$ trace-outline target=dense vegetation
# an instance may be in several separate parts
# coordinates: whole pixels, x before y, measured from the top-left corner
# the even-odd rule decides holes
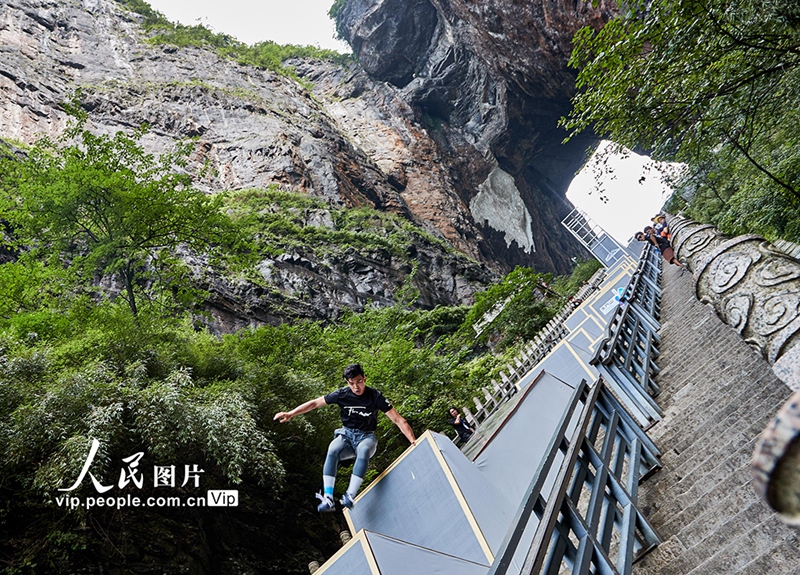
[[[0,552],[4,572],[72,573],[78,566],[123,566],[126,560],[181,563],[186,554],[208,553],[214,569],[230,573],[240,559],[264,572],[304,572],[307,561],[329,557],[336,549],[337,519],[316,515],[312,495],[319,487],[323,453],[339,417],[335,409],[322,409],[279,426],[271,416],[340,385],[342,367],[354,361],[364,364],[370,383],[384,391],[418,434],[428,428],[448,433],[446,406],[464,405],[561,306],[599,264],[590,261],[577,266],[571,278],[556,278],[521,267],[476,297],[475,306],[415,309],[418,294],[410,283],[398,289],[394,306],[347,314],[335,323],[297,321],[217,337],[202,328],[203,290],[198,290],[177,251],[194,250],[231,273],[246,269],[253,255],[300,249],[316,254],[342,246],[359,250],[382,249],[397,258],[408,257],[411,242],[436,241],[399,218],[366,209],[334,209],[306,196],[273,190],[247,190],[211,198],[195,191],[181,169],[188,150],[181,146],[158,158],[146,154],[138,142],[145,128],[130,135],[96,136],[85,130],[82,113],[74,109],[77,119],[63,141],[43,140],[22,154],[0,157],[0,219],[4,224],[0,286]],[[242,498],[237,509],[63,509],[53,503],[79,477],[94,439],[100,443],[89,472],[115,495],[164,495],[148,476],[142,487],[122,483],[123,459],[142,452],[139,470],[195,464],[203,471],[199,490],[238,488]],[[381,446],[368,479],[389,464],[408,444],[387,418],[381,418]],[[501,302],[504,310],[476,336],[473,324]],[[97,495],[88,476],[71,495]],[[167,495],[195,495],[192,484],[179,488],[181,476]],[[325,225],[309,225],[309,217],[325,220]]]
[[[32,261],[50,263],[39,272],[51,271],[63,281],[68,278],[86,285],[93,282],[97,274],[115,276],[124,289],[122,296],[134,316],[138,315],[138,299],[156,297],[154,287],[172,288],[174,294],[183,293],[190,285],[185,267],[173,254],[178,245],[207,248],[233,239],[233,228],[220,210],[220,198],[212,199],[191,188],[191,176],[174,172],[177,167],[184,167],[190,148],[184,145],[158,158],[144,152],[138,141],[146,129],[138,129],[131,137],[119,132],[116,136],[94,135],[85,128],[86,115],[73,104],[68,104],[77,119],[64,134],[63,140],[77,139],[79,143],[59,147],[59,143],[44,138],[29,150],[26,161],[7,161],[3,163],[0,208],[20,247],[24,248],[23,262]],[[69,263],[63,271],[58,261],[65,256]],[[13,299],[4,304],[13,307]]]
[[[321,199],[299,193],[283,191],[274,186],[266,190],[254,189],[240,190],[226,194],[224,200],[225,209],[245,236],[252,239],[252,248],[261,253],[277,254],[295,248],[301,248],[304,252],[321,256],[333,252],[340,253],[348,249],[364,253],[378,249],[396,258],[406,258],[412,245],[424,241],[438,245],[444,250],[456,254],[452,247],[397,215],[368,208],[341,209],[333,207]]]
[[[167,44],[183,47],[191,46],[211,49],[223,57],[232,59],[241,64],[253,66],[274,71],[293,78],[298,79],[292,68],[283,64],[287,59],[308,57],[329,60],[339,63],[346,63],[350,57],[331,50],[312,46],[292,45],[284,45],[269,41],[259,42],[253,45],[248,45],[227,34],[214,32],[202,24],[190,26],[173,23],[143,0],[116,0],[130,10],[143,16],[142,26],[150,34],[149,41],[154,44]]]
[[[800,9],[794,0],[657,0],[626,3],[622,14],[600,30],[583,29],[576,37],[571,63],[580,70],[574,110],[565,123],[576,132],[591,126],[600,134],[631,149],[647,149],[655,159],[686,163],[686,169],[676,183],[678,192],[669,207],[673,211],[683,208],[689,217],[714,224],[727,233],[757,232],[769,238],[780,237],[800,241],[800,147]]]

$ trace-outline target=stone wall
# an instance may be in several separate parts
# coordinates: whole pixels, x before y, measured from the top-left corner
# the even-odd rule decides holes
[[[763,431],[755,448],[752,467],[755,487],[787,521],[800,525],[800,375],[800,261],[780,251],[760,236],[748,234],[729,239],[713,227],[681,218],[673,218],[670,223],[676,254],[693,272],[694,288],[698,298],[712,307],[720,319],[729,325],[772,366],[773,372],[796,393],[785,403]]]
[[[697,300],[690,274],[674,266],[665,265],[662,282],[660,369],[657,381],[663,391],[656,399],[664,411],[664,419],[649,430],[648,434],[663,452],[663,469],[640,486],[640,507],[664,542],[634,566],[633,575],[716,575],[725,574],[772,575],[800,573],[800,537],[796,531],[785,525],[753,488],[750,461],[759,434],[792,391],[775,376],[766,360],[742,339],[735,329],[722,323],[711,307]]]

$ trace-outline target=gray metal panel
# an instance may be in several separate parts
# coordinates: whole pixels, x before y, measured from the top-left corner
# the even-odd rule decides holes
[[[486,561],[486,557],[461,504],[456,497],[455,492],[433,450],[436,446],[427,440],[418,443],[379,480],[360,496],[350,513],[350,517],[356,531],[364,529],[478,563]]]
[[[499,488],[509,500],[519,502],[525,493],[546,450],[553,435],[557,429],[574,390],[573,386],[564,382],[549,374],[545,373],[522,398],[515,411],[495,433],[483,450],[475,459],[475,463],[493,485]]]
[[[556,348],[541,362],[537,366],[537,370],[544,370],[549,374],[558,378],[575,386],[582,380],[593,381],[597,379],[599,375],[597,369],[589,364],[592,357],[587,351],[580,350],[573,346],[570,349],[569,344],[561,344]],[[575,354],[582,358],[582,363],[576,360]]]
[[[465,499],[493,553],[497,551],[514,516],[518,503],[509,501],[501,491],[490,484],[487,478],[478,469],[453,443],[448,437],[438,434],[432,434]]]
[[[635,239],[631,239],[626,247],[627,252],[636,260],[640,259],[642,253],[647,245],[647,243],[643,241],[641,242]]]
[[[526,389],[535,379],[541,372],[542,370],[539,366],[539,364],[537,364],[516,383],[517,387],[521,390]]]
[[[578,307],[564,322],[565,327],[566,326],[569,331],[573,331],[579,327],[586,321],[589,315],[589,310],[582,307]]]
[[[588,351],[591,348],[592,342],[585,333],[580,332],[572,334],[566,338],[574,347],[581,348]]]
[[[592,340],[597,340],[602,338],[605,332],[608,323],[608,319],[601,315],[599,311],[588,305],[581,309],[581,321],[573,326],[568,326],[571,332],[566,339],[570,340],[574,337],[588,337]]]
[[[323,570],[319,572],[322,575],[373,575],[372,571],[365,555],[364,550],[360,541],[354,541],[350,548],[337,558],[335,562],[326,563]]]
[[[590,249],[597,259],[607,266],[611,265],[621,259],[629,256],[628,252],[612,237],[603,232],[598,237],[596,241],[591,244]]]
[[[374,533],[368,532],[367,536],[381,575],[486,575],[489,567],[487,564],[478,564],[413,545]]]

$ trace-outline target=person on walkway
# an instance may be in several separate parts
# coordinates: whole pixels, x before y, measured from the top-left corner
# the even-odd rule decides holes
[[[671,239],[666,221],[665,215],[660,214],[655,216],[652,220],[654,224],[653,228],[656,234],[669,240]]]
[[[454,427],[457,434],[461,441],[462,442],[467,442],[474,432],[474,430],[461,416],[457,408],[451,407],[449,411],[450,416],[449,423]]]
[[[302,404],[287,412],[279,412],[273,418],[283,424],[296,416],[327,405],[336,404],[340,407],[340,415],[343,427],[335,430],[333,439],[329,445],[323,469],[323,492],[316,495],[319,500],[318,512],[331,512],[336,509],[333,498],[336,474],[339,462],[348,459],[356,458],[347,490],[339,501],[343,507],[351,508],[366,473],[369,461],[376,451],[378,442],[374,434],[377,426],[378,411],[383,411],[401,431],[411,444],[415,445],[416,439],[412,428],[379,391],[365,385],[366,377],[360,364],[353,364],[346,367],[343,374],[348,386]]]
[[[635,235],[635,239],[639,241],[643,241],[651,243],[658,248],[665,260],[674,265],[685,268],[677,259],[674,254],[674,250],[670,242],[666,238],[661,236],[656,233],[653,227],[648,226],[644,228],[644,232],[639,232]]]

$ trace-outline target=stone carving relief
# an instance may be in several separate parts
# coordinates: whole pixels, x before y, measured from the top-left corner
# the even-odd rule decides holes
[[[752,304],[752,297],[749,295],[737,295],[724,300],[723,307],[725,315],[724,321],[730,325],[740,334],[741,334],[747,324],[748,320],[749,311]]]
[[[713,241],[719,237],[719,233],[711,226],[700,226],[693,229],[687,233],[681,236],[682,240],[680,247],[684,259],[692,259],[694,255],[710,246]],[[673,235],[673,240],[677,233],[676,231]],[[677,247],[677,244],[673,241],[674,245]]]
[[[800,278],[800,266],[797,265],[797,260],[788,257],[784,254],[776,250],[767,242],[763,242],[758,249],[765,255],[771,257],[766,265],[760,267],[758,276],[756,280],[759,285],[766,287],[771,287],[790,280]]]
[[[766,359],[773,363],[800,339],[800,262],[775,249],[761,237],[749,234],[729,239],[713,227],[674,217],[670,223],[676,255],[692,272],[698,299],[713,306],[719,317],[733,328]]]
[[[753,330],[760,335],[769,336],[789,325],[798,315],[798,309],[800,305],[800,290],[789,290],[770,295],[760,301],[755,309],[753,320]]]
[[[741,281],[749,270],[754,261],[752,255],[745,253],[725,253],[714,259],[709,267],[709,272],[710,287],[715,293],[720,294],[728,290],[733,287]]]

